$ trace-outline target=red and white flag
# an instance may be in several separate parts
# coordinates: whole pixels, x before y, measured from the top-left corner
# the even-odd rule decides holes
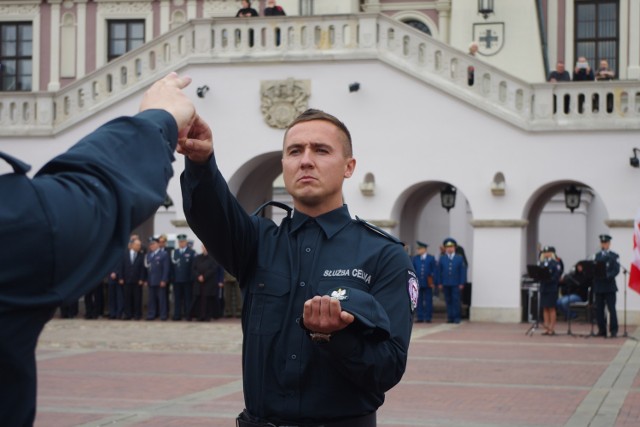
[[[630,288],[639,293],[640,293],[640,209],[635,217],[634,224],[633,249],[633,254],[632,263],[630,268],[629,285]]]

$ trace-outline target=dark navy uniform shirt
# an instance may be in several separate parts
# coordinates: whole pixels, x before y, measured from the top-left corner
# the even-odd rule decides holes
[[[213,158],[208,165],[197,165],[189,161],[181,178],[185,213],[190,226],[224,268],[238,278],[243,290],[243,373],[245,404],[251,415],[278,421],[308,422],[358,416],[373,412],[383,403],[385,392],[399,382],[405,370],[412,322],[412,310],[408,284],[417,286],[410,259],[399,242],[381,234],[351,218],[346,206],[313,218],[297,212],[278,226],[271,220],[247,214],[230,192]],[[389,318],[390,337],[382,341],[373,340],[357,322],[334,334],[329,343],[313,343],[299,324],[305,301],[342,285],[372,294],[385,312],[375,313]]]
[[[171,255],[171,261],[173,265],[174,274],[173,281],[179,283],[192,282],[192,265],[196,255],[195,251],[191,248],[185,247],[183,251],[181,248],[175,248]]]
[[[617,286],[615,278],[619,273],[620,269],[619,259],[619,255],[612,251],[600,251],[595,254],[594,259],[595,261],[604,263],[605,271],[604,277],[599,277],[596,275],[593,282],[593,293],[608,293],[617,292]]]
[[[164,201],[167,185],[172,173],[173,152],[177,141],[177,126],[172,116],[165,111],[149,110],[132,117],[124,117],[109,122],[48,163],[31,179],[25,175],[29,167],[18,160],[0,153],[14,167],[14,173],[0,175],[0,261],[0,426],[26,426],[32,424],[35,416],[36,381],[35,348],[39,334],[57,306],[66,301],[76,300],[95,286],[121,258],[129,240],[130,231],[151,216]]]

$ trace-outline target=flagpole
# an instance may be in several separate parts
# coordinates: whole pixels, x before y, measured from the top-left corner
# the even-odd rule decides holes
[[[627,288],[628,284],[627,279],[627,271],[620,263],[620,267],[622,268],[624,276],[624,310],[623,314],[624,318],[624,324],[623,337],[627,338],[629,337],[627,331]]]

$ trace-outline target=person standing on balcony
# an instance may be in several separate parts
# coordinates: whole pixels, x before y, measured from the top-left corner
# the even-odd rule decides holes
[[[181,141],[180,152],[187,156],[181,182],[185,215],[191,228],[225,269],[238,278],[243,290],[243,386],[245,409],[237,418],[237,426],[286,426],[376,427],[376,410],[384,403],[385,393],[400,381],[405,370],[414,309],[417,301],[418,282],[409,257],[400,241],[364,221],[352,218],[343,200],[343,181],[351,177],[355,169],[350,132],[339,119],[322,111],[309,109],[293,120],[283,135],[282,166],[285,186],[293,200],[294,207],[279,225],[257,214],[249,215],[231,192],[219,169],[213,146],[213,136],[208,124],[197,118],[187,140]]]
[[[195,114],[195,107],[182,91],[190,82],[190,78],[181,78],[173,73],[151,86],[144,95],[138,115],[118,118],[107,123],[49,162],[32,178],[26,175],[31,167],[17,159],[0,151],[0,155],[14,170],[0,177],[0,241],[13,243],[0,246],[0,380],[0,426],[32,426],[35,418],[37,382],[35,350],[40,333],[61,303],[77,299],[93,287],[121,257],[132,230],[153,215],[162,204],[172,172],[173,153],[179,136],[184,137]],[[73,248],[73,256],[69,256],[69,248]]]
[[[574,70],[573,81],[594,81],[594,73],[587,60],[584,56],[579,57]],[[578,96],[578,111],[581,115],[584,109],[585,95],[581,93]]]
[[[558,61],[555,70],[550,73],[548,77],[548,81],[553,83],[558,82],[562,82],[571,81],[571,77],[568,71],[566,71],[564,61]]]
[[[267,5],[264,10],[264,16],[285,16],[286,14],[282,7],[278,5],[277,5],[275,0],[268,0]]]
[[[600,61],[600,65],[595,75],[595,81],[607,81],[615,79],[615,72],[609,68],[608,61],[604,59]]]
[[[248,0],[242,0],[241,4],[242,6],[238,11],[236,15],[236,17],[255,17],[259,16],[258,12],[253,8],[251,6],[251,2]]]
[[[468,83],[469,87],[474,85],[474,81],[475,69],[473,65],[469,65],[467,70],[468,74]],[[479,47],[478,43],[474,41],[470,43],[469,48],[469,55],[475,57],[478,51]]]

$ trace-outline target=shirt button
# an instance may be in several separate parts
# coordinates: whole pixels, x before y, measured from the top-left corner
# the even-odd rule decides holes
[[[292,360],[295,360],[297,358],[296,354],[292,354],[291,357]]]
[[[305,250],[305,252],[309,253],[310,251],[311,253],[311,248],[307,247]]]
[[[263,283],[259,283],[257,286],[260,288],[264,288],[265,286],[265,284]]]
[[[303,287],[305,286],[305,282],[303,281],[304,282],[300,282],[300,286]]]

